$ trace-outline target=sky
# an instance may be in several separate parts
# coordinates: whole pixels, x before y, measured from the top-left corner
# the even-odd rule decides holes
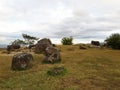
[[[44,38],[49,38],[51,39],[53,43],[61,43],[61,38],[66,37],[72,36],[73,38],[73,43],[90,43],[92,39],[93,40],[97,40],[101,42],[102,42],[110,35],[114,33],[120,33],[120,0],[0,0],[0,44],[8,44],[16,39],[23,39],[22,37],[22,33],[29,34],[27,35],[35,36],[41,39]]]

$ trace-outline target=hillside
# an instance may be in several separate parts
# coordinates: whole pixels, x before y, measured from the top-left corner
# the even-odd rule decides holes
[[[86,50],[80,50],[78,45],[71,45],[67,46],[59,45],[61,46],[57,46],[60,50],[62,61],[58,63],[52,64],[45,64],[41,63],[43,55],[41,54],[35,54],[32,52],[35,61],[34,64],[33,68],[25,71],[12,71],[10,67],[11,67],[11,61],[14,54],[0,54],[0,90],[120,90],[120,50],[103,49],[97,48],[90,48]],[[51,67],[55,67],[53,66],[63,66],[67,69],[67,73],[65,75],[61,76],[49,76],[47,73],[47,72]],[[0,51],[1,53],[2,51],[2,50]]]

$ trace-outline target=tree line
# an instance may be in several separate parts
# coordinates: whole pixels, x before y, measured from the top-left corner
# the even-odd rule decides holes
[[[104,40],[104,44],[108,47],[115,49],[120,49],[120,34],[119,33],[115,33],[113,34],[112,34]],[[23,40],[19,40],[21,39],[13,40],[15,41],[11,42],[12,46],[13,44],[22,45],[32,45],[36,42],[34,41],[38,41],[40,39],[34,36],[31,36],[26,34],[22,34],[22,37],[25,39]],[[73,37],[71,36],[69,37],[64,37],[61,39],[61,43],[64,45],[72,45],[73,43]]]
[[[104,40],[104,45],[106,45],[106,46],[111,48],[114,49],[120,49],[120,34],[119,33],[115,33],[113,34],[112,34]],[[73,44],[72,41],[73,43],[73,38],[71,37],[64,37],[63,39],[62,37],[61,43],[64,45],[72,45]]]

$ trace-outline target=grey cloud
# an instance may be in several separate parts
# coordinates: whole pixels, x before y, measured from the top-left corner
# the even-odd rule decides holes
[[[82,39],[87,40],[96,39],[100,39],[104,40],[106,37],[112,33],[116,32],[120,33],[120,12],[119,8],[114,7],[116,2],[114,0],[114,4],[112,7],[112,4],[113,0],[109,1],[110,2],[109,4],[107,0],[102,1],[104,2],[94,0],[88,1],[90,0],[1,0],[0,7],[0,29],[1,31],[10,30],[11,33],[5,33],[0,32],[3,36],[7,38],[7,40],[12,40],[16,38],[22,38],[20,34],[25,33],[42,38],[46,37],[51,38],[61,38],[65,36],[72,36],[76,39]],[[117,0],[117,7],[119,7],[119,1]],[[16,33],[12,33],[12,32],[16,31]]]
[[[90,17],[90,15],[82,14],[82,17],[81,14],[77,14],[77,17],[76,14],[74,14],[74,16],[75,17],[69,18],[65,21],[59,25],[57,27],[57,32],[54,33],[55,37],[72,36],[75,38],[82,39],[91,39],[89,38],[96,39],[102,39],[104,40],[107,36],[111,34],[111,32],[115,32],[120,33],[120,26],[117,24],[120,23],[120,21],[118,22],[112,22],[111,19],[115,21],[116,21],[120,20],[119,17],[115,18],[117,17],[110,18],[112,17],[107,18],[109,17]],[[119,28],[119,32],[118,31]]]
[[[21,34],[22,33],[16,32],[12,33],[0,33],[0,36],[4,37],[8,39],[17,39],[22,37]]]

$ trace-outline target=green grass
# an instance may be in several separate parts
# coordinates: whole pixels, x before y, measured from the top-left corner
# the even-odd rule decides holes
[[[65,75],[66,72],[67,74],[67,69],[63,66],[57,66],[50,68],[47,72],[48,75],[55,76]]]
[[[62,60],[61,61],[61,62],[53,64],[48,64],[42,63],[42,61],[43,55],[39,54],[36,54],[32,53],[34,57],[35,60],[34,65],[31,69],[24,71],[12,71],[11,68],[11,64],[12,56],[16,53],[10,54],[0,54],[0,90],[120,90],[120,50],[100,49],[94,49],[80,50],[78,45],[72,45],[68,46],[68,45],[63,46],[61,45],[62,46],[57,46],[60,50]],[[68,72],[64,74],[66,75],[61,75],[57,77],[54,77],[47,74],[47,71],[56,66],[64,66],[67,70]],[[0,51],[1,53],[2,51],[2,50]]]

